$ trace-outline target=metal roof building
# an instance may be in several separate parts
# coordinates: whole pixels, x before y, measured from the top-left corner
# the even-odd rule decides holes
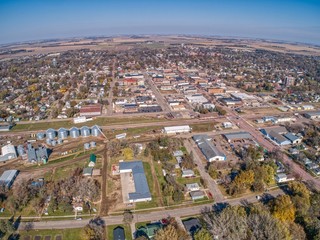
[[[120,162],[119,165],[119,169],[120,173],[132,172],[134,183],[135,188],[135,192],[129,193],[129,201],[132,202],[150,201],[152,200],[151,195],[146,177],[144,170],[143,165],[141,161],[132,161],[130,162]]]
[[[101,130],[100,130],[99,126],[96,125],[91,128],[91,132],[92,136],[99,136],[101,134]]]
[[[81,135],[82,137],[86,137],[90,136],[90,129],[86,126],[84,126],[80,128]]]
[[[6,170],[8,171],[4,171],[0,178],[0,185],[7,187],[5,188],[10,188],[12,185],[15,179],[18,174],[18,171],[16,170]]]
[[[208,162],[217,161],[221,161],[226,160],[226,158],[225,154],[221,153],[213,144],[213,143],[208,140],[209,137],[206,135],[196,135],[194,139],[198,146],[201,151],[206,158]]]
[[[69,131],[71,138],[75,138],[79,137],[80,133],[78,128],[74,127],[72,127]]]
[[[58,131],[58,138],[60,139],[64,139],[68,137],[68,130],[64,128],[60,128]]]
[[[250,133],[246,132],[234,132],[236,133],[231,133],[223,134],[225,138],[226,138],[228,142],[231,142],[236,140],[247,139],[252,139],[252,137]]]
[[[192,130],[189,125],[184,125],[182,126],[178,126],[164,127],[164,133],[169,134],[184,133],[192,132],[190,131]]]
[[[0,162],[3,161],[11,160],[12,159],[17,158],[17,155],[16,150],[14,146],[15,145],[10,144],[3,146],[1,149],[1,154],[3,155],[0,155]]]
[[[52,139],[54,139],[56,136],[56,131],[53,129],[51,128],[47,130],[46,133],[47,138]]]

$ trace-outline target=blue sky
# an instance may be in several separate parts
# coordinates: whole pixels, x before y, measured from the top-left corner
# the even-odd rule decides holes
[[[0,43],[5,43],[21,41],[54,38],[124,34],[196,34],[247,37],[275,39],[320,44],[320,0],[207,0],[128,0],[119,1],[99,0],[0,0]]]

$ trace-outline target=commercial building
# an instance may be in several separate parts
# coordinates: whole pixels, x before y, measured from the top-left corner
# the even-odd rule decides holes
[[[217,149],[209,139],[208,141],[209,137],[206,135],[195,135],[194,134],[193,139],[197,144],[199,148],[203,154],[206,158],[208,162],[217,161],[222,161],[226,160],[226,156]]]
[[[90,117],[97,116],[101,115],[102,111],[102,105],[100,104],[96,104],[92,105],[82,106],[80,110],[80,116]]]
[[[15,148],[14,145],[10,144],[8,144],[4,146],[1,149],[0,162],[1,162],[17,158],[17,153]]]
[[[148,184],[144,170],[143,165],[141,161],[131,161],[129,162],[121,162],[119,163],[119,167],[120,175],[124,173],[130,173],[132,176],[134,182],[134,186],[135,190],[136,191],[128,193],[129,202],[138,202],[151,201],[152,199]]]
[[[192,129],[191,129],[189,125],[181,125],[183,126],[178,126],[164,127],[163,133],[164,132],[166,134],[170,134],[183,133],[187,133],[191,132]]]
[[[250,133],[246,132],[234,132],[236,133],[231,133],[223,134],[223,135],[229,143],[234,142],[232,141],[237,141],[245,139],[252,139],[252,137]]]
[[[27,158],[29,162],[34,162],[41,163],[39,162],[46,163],[47,163],[48,157],[49,157],[47,148],[43,146],[39,146],[37,149],[35,148],[29,143],[27,146]]]
[[[5,187],[9,189],[12,185],[15,179],[19,172],[16,170],[6,170],[8,171],[4,171],[0,178],[0,185]]]

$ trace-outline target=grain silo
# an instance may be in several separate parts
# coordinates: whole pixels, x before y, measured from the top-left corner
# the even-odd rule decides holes
[[[46,133],[40,132],[36,134],[36,138],[39,140],[43,140],[45,138],[45,134]]]
[[[53,129],[51,128],[47,130],[46,133],[46,137],[49,139],[54,139],[56,136],[56,131]]]
[[[60,139],[64,139],[68,137],[68,130],[64,128],[60,128],[58,131],[58,138]]]
[[[17,150],[19,156],[25,155],[26,153],[23,145],[18,145]]]
[[[80,128],[81,134],[82,137],[86,137],[90,136],[90,128],[86,127],[88,126],[84,126]]]
[[[90,143],[85,143],[84,146],[85,151],[86,150],[90,149]]]
[[[101,134],[101,130],[100,130],[99,126],[96,125],[91,128],[91,132],[92,136],[96,136],[96,137],[100,135]]]
[[[90,141],[90,147],[92,148],[96,147],[96,142],[92,141],[91,143]]]
[[[69,131],[71,138],[78,138],[79,136],[79,129],[75,127],[74,127],[69,130]]]

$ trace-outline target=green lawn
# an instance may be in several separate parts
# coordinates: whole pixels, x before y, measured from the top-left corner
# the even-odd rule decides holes
[[[81,229],[77,228],[75,229],[71,229],[51,230],[37,230],[23,231],[19,231],[20,237],[20,239],[24,239],[24,237],[29,236],[32,238],[29,240],[33,240],[35,236],[42,236],[42,240],[43,240],[45,236],[51,236],[51,240],[55,240],[56,235],[57,236],[61,236],[62,238],[62,240],[75,240],[80,239],[81,235]]]
[[[187,178],[177,177],[176,179],[178,183],[185,185],[185,184],[198,183],[200,185],[201,185],[200,182],[200,175],[199,177]]]
[[[119,226],[124,228],[125,234],[125,236],[126,240],[132,240],[131,230],[129,225],[119,224],[121,225],[113,225],[107,226],[106,237],[107,235],[107,240],[112,240],[113,238],[113,229]]]

